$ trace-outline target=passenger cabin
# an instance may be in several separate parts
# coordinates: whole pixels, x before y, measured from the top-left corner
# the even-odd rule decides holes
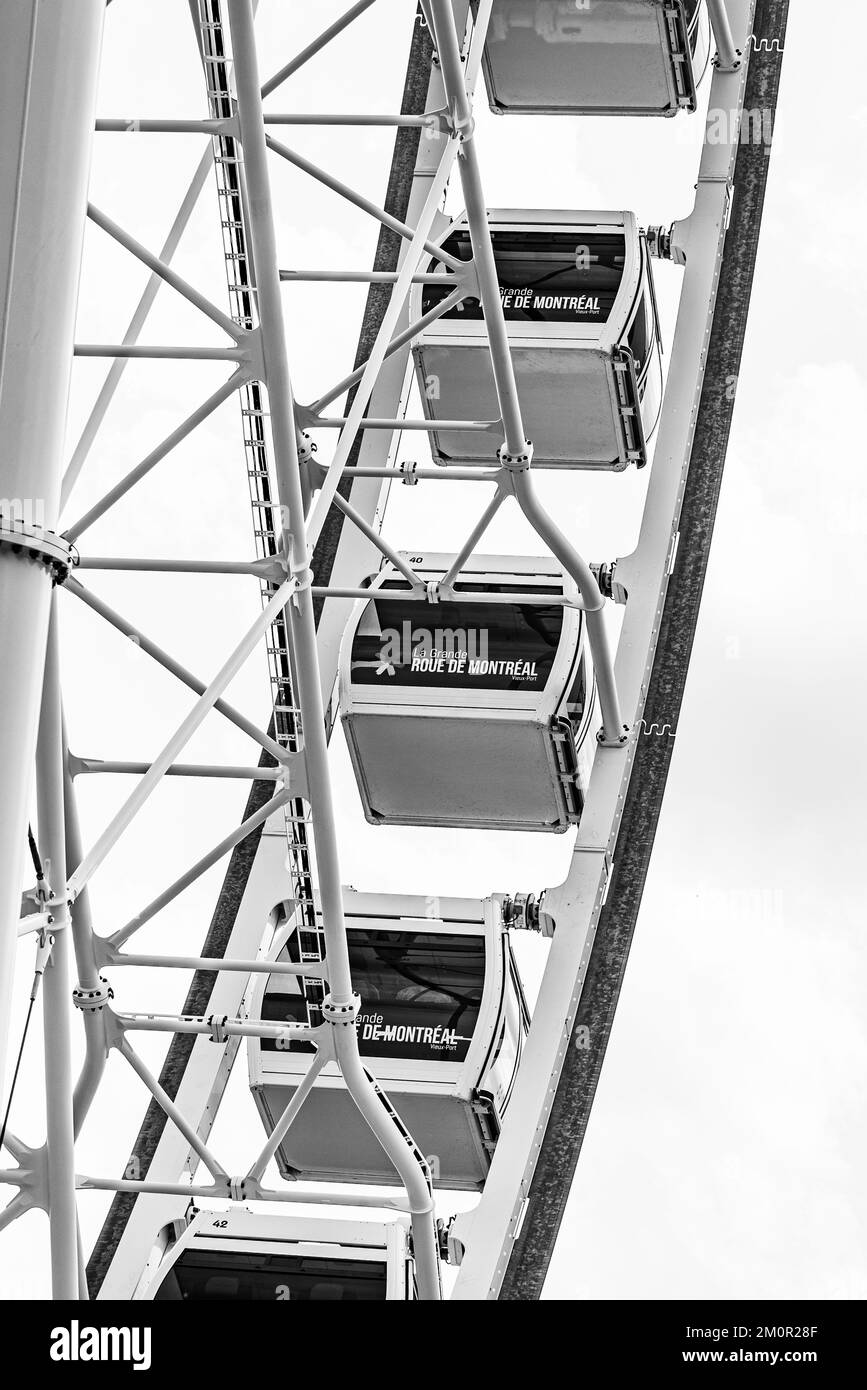
[[[362,999],[357,1025],[361,1057],[381,1084],[417,1146],[428,1157],[434,1182],[445,1187],[472,1190],[482,1188],[517,1072],[529,1016],[500,901],[366,894],[344,889],[344,906],[353,986]],[[351,1099],[333,1063],[327,1063],[276,1154],[283,1177],[335,1182],[396,1184],[397,1175]],[[310,1066],[312,1044],[297,1040],[279,1041],[248,1039],[250,1085],[267,1132],[271,1134]],[[257,977],[249,1007],[252,1015],[276,1022],[321,1022],[322,981],[280,973]],[[267,957],[285,963],[321,958],[315,924],[305,923],[292,903],[279,906],[274,915],[275,934]]]
[[[384,566],[369,600],[360,600],[346,631],[340,658],[340,711],[366,818],[370,823],[562,832],[580,819],[600,725],[592,666],[576,586],[554,558],[474,556],[439,603],[410,598],[407,581],[391,565]],[[452,555],[409,555],[414,570],[426,581],[439,581],[448,573]]]
[[[647,463],[647,443],[658,421],[662,390],[661,350],[657,310],[647,243],[632,213],[541,210],[491,210],[488,215],[500,291],[525,428],[535,463],[617,471]],[[469,296],[424,328],[414,342],[414,356],[424,414],[432,421],[500,421],[481,302]],[[494,464],[503,435],[499,423],[491,430],[446,428],[429,433],[434,461],[441,464]],[[461,262],[473,259],[465,214],[452,224],[440,244]],[[414,320],[440,304],[450,290],[444,270],[444,284],[413,287]],[[431,260],[424,268],[434,274],[442,263]]]
[[[711,26],[702,0],[553,0],[494,0],[484,50],[483,67],[490,105],[496,113],[672,116],[681,111],[696,111],[697,89],[708,64]]]
[[[225,1211],[199,1210],[187,1226],[174,1222],[160,1232],[152,1257],[133,1298],[157,1301],[356,1301],[405,1300],[415,1298],[413,1265],[407,1222],[397,1219],[386,1224],[366,1221],[290,1217],[235,1208]]]

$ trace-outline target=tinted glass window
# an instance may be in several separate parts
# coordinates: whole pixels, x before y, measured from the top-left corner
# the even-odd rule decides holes
[[[605,323],[610,315],[624,271],[625,236],[582,232],[578,230],[559,232],[539,230],[491,232],[505,319],[520,322],[550,322]],[[459,230],[444,241],[444,249],[465,262],[473,259],[468,230]],[[445,313],[444,318],[482,319],[483,315],[479,299],[469,297]],[[423,309],[426,313],[446,296],[449,287],[425,286],[423,293]]]
[[[318,1006],[323,991],[319,982],[308,979],[305,988],[303,979],[281,974],[269,976],[262,1004],[261,1017],[267,1022],[311,1024],[316,1027],[322,1020]],[[261,1038],[260,1046],[263,1051],[315,1052],[315,1044],[301,1040]],[[280,957],[281,962],[287,958],[285,950]]]
[[[466,1056],[480,1010],[485,974],[484,937],[406,931],[392,932],[351,928],[347,931],[353,987],[361,994],[362,1006],[357,1023],[362,1054],[373,1057],[399,1057],[461,1062]],[[308,1018],[305,991],[318,990],[318,982],[271,975],[263,1002],[262,1017],[279,1022],[304,1022]],[[279,1048],[293,1053],[311,1045],[288,1042]],[[263,1051],[278,1050],[277,1042],[265,1038],[261,1044]]]
[[[501,690],[542,691],[547,683],[558,648],[564,615],[561,606],[446,602],[432,605],[389,596],[387,587],[382,589],[367,607],[355,635],[351,653],[352,680],[354,684],[463,690]],[[507,586],[458,585],[457,590],[509,592]],[[528,585],[519,592],[549,594],[551,590]]]
[[[385,1263],[300,1256],[198,1250],[192,1249],[184,1252],[174,1264],[155,1295],[155,1301],[359,1301],[384,1300],[386,1296],[386,1268]]]
[[[325,992],[322,981],[312,978],[303,979],[282,973],[269,976],[262,1002],[261,1017],[268,1022],[302,1024],[318,1027],[322,1023],[321,1002]],[[319,932],[305,930],[292,932],[278,957],[279,963],[319,960],[324,953],[324,940]],[[314,1043],[300,1040],[262,1038],[259,1043],[264,1052],[280,1050],[296,1053],[314,1053]]]
[[[360,1048],[363,1055],[374,1057],[404,1057],[438,1061],[462,1061],[466,1057],[478,1019],[484,983],[485,953],[484,938],[433,933],[352,930],[348,934],[353,986],[361,994],[362,1006],[358,1021]]]

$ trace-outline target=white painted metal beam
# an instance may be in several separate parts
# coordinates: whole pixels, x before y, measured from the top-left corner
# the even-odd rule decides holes
[[[634,730],[627,756],[602,747],[598,750],[566,882],[546,894],[545,909],[555,919],[556,929],[521,1066],[480,1206],[474,1215],[466,1254],[453,1296],[460,1300],[496,1299],[522,1215],[577,1007],[614,854],[624,793],[628,782],[668,579],[668,565],[688,468],[729,210],[730,184],[737,148],[739,121],[730,121],[725,142],[704,143],[695,206],[690,222],[688,256],[663,408],[638,546],[632,555],[618,563],[618,579],[630,593],[614,666],[624,714]],[[734,73],[715,72],[710,98],[710,110],[740,111],[746,74],[744,69]],[[755,0],[729,0],[733,28],[744,48],[751,28]]]
[[[104,7],[103,0],[80,0],[75,6],[38,4],[38,0],[8,0],[0,9],[0,244],[0,518],[36,531],[57,526],[65,425]],[[3,795],[0,799],[0,1078],[3,1072],[21,886],[52,584],[50,569],[0,543],[0,629],[3,633],[3,659],[0,663],[0,764],[3,774]]]

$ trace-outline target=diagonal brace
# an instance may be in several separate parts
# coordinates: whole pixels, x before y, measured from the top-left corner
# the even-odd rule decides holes
[[[227,315],[200,293],[166,263],[152,253],[116,223],[92,204],[88,204],[88,216],[91,220],[166,283],[173,288],[210,319],[237,343],[241,342],[247,331],[242,329]]]
[[[134,641],[138,647],[198,695],[204,694],[207,686],[184,667],[159,646],[148,638],[101,599],[75,579],[69,577],[63,587],[78,597],[119,631]],[[279,743],[221,697],[213,704],[215,709],[269,753],[278,763],[282,763],[287,752]]]
[[[283,608],[297,584],[292,577],[280,586],[189,713],[152,764],[135,789],[73,874],[68,883],[68,894],[73,900],[86,884],[150,796],[168,768],[176,759],[258,644],[277,612]]]

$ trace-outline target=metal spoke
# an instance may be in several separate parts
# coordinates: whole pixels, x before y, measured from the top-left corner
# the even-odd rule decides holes
[[[205,420],[250,377],[247,368],[240,368],[160,444],[82,517],[64,531],[65,538],[74,542],[98,520],[103,516],[164,458]],[[135,350],[130,348],[130,355]]]

